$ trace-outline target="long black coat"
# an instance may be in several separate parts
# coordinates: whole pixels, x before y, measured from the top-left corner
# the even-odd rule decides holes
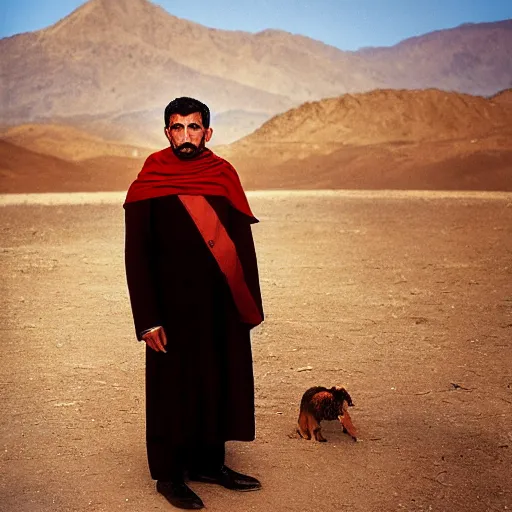
[[[177,196],[171,195],[125,204],[126,234],[125,257],[127,278],[136,332],[139,340],[141,331],[159,325],[164,327],[168,341],[166,355],[146,348],[146,402],[148,443],[182,446],[191,443],[213,444],[230,440],[254,440],[254,389],[249,326],[241,323],[227,283],[197,228]],[[246,216],[236,210],[223,197],[207,197],[236,246],[248,286],[261,310],[261,299],[256,258],[250,225]]]

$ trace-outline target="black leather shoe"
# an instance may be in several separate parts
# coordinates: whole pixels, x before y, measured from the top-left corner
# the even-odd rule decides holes
[[[261,483],[255,478],[234,471],[223,465],[219,470],[211,472],[190,471],[189,476],[190,480],[207,483],[216,483],[228,489],[240,491],[252,491],[261,489]]]
[[[181,509],[194,509],[196,510],[203,509],[204,505],[201,499],[182,481],[166,481],[158,480],[156,486],[157,491],[161,494],[174,506]]]

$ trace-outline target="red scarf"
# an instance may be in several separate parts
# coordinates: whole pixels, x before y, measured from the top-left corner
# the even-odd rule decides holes
[[[203,150],[198,156],[190,160],[181,160],[174,153],[171,147],[149,155],[136,179],[132,184],[128,191],[124,205],[128,203],[162,196],[183,194],[188,195],[203,195],[222,196],[228,199],[232,206],[249,217],[251,223],[258,222],[251,210],[236,171],[231,164],[218,156],[208,149]]]

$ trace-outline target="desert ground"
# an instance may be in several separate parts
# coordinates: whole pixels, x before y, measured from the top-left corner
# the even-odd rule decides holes
[[[192,484],[210,511],[299,512],[445,511],[458,512],[511,510],[512,502],[512,193],[372,192],[277,192],[250,193],[250,202],[261,223],[254,226],[267,321],[253,332],[256,397],[257,441],[228,444],[228,465],[261,478],[263,490],[255,493],[238,493],[205,484]],[[6,512],[164,511],[173,509],[156,491],[147,471],[144,438],[144,346],[135,340],[124,275],[122,194],[1,196],[0,203],[2,237],[1,260],[1,403],[0,508]],[[360,434],[356,443],[334,422],[322,423],[327,443],[302,440],[293,435],[301,394],[311,385],[345,385],[353,397],[352,419]]]

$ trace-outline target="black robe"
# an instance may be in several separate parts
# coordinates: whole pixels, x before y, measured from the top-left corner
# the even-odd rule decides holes
[[[172,195],[125,204],[126,233],[125,258],[128,285],[137,338],[143,330],[160,325],[164,327],[168,341],[165,354],[146,348],[146,428],[150,468],[154,477],[161,470],[152,468],[152,454],[160,460],[167,452],[170,458],[177,448],[193,444],[213,445],[230,440],[251,441],[255,435],[254,408],[254,388],[249,326],[241,322],[228,285],[215,260],[193,221],[177,196]],[[232,207],[225,198],[211,196],[207,198],[235,244],[247,283],[262,314],[257,264],[250,225],[247,217]]]

